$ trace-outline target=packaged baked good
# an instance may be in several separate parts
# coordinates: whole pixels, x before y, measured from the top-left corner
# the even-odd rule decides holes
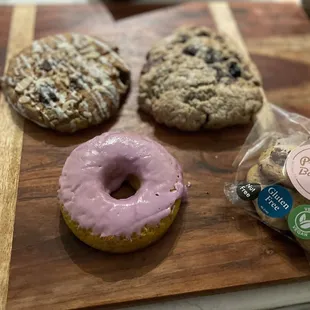
[[[253,127],[234,163],[237,171],[234,182],[226,184],[224,190],[227,197],[234,205],[241,206],[251,214],[265,224],[299,243],[306,251],[310,251],[310,119],[295,113],[288,112],[278,107],[271,105],[271,109],[273,113],[273,122],[262,127],[259,120]]]

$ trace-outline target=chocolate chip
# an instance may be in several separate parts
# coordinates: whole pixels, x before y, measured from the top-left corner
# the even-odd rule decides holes
[[[192,45],[188,45],[190,46],[186,46],[183,50],[183,53],[187,55],[194,56],[195,56],[198,51],[198,48]]]
[[[52,67],[48,60],[44,60],[42,64],[41,65],[41,69],[43,69],[43,70],[48,72],[49,71],[53,68]]]
[[[241,70],[239,66],[236,62],[232,62],[231,64],[230,62],[229,68],[229,72],[232,77],[237,78],[241,76]]]
[[[285,163],[288,156],[290,152],[280,148],[275,148],[274,151],[271,152],[270,157],[273,162],[280,166],[284,166]]]
[[[51,100],[52,101],[57,101],[58,99],[58,98],[53,89],[48,85],[44,85],[39,88],[39,100],[44,104],[49,104]]]
[[[198,32],[197,35],[198,36],[202,36],[209,37],[210,35],[210,33],[204,30],[202,30]]]

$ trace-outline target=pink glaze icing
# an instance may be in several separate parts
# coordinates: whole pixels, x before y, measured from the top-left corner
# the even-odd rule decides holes
[[[130,237],[134,231],[139,233],[146,224],[153,225],[159,224],[160,220],[169,215],[176,200],[181,198],[185,192],[181,167],[173,156],[162,146],[149,138],[132,134],[116,133],[104,133],[77,147],[66,160],[60,179],[59,199],[70,216],[75,221],[83,228],[91,229],[93,234],[103,236],[116,236],[123,235]],[[110,193],[118,189],[129,174],[133,174],[139,178],[141,185],[137,192],[131,197],[124,199],[116,199],[110,196]]]

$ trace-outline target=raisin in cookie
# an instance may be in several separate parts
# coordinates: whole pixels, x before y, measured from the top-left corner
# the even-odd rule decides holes
[[[148,53],[146,62],[141,72],[139,94],[139,104],[140,108],[154,117],[157,122],[165,124],[170,127],[176,127],[181,130],[194,131],[204,128],[219,128],[239,124],[244,124],[250,122],[252,117],[263,105],[263,93],[259,74],[254,64],[245,58],[235,46],[225,35],[214,32],[204,27],[182,27],[171,35],[158,42]]]
[[[7,100],[15,110],[25,117],[43,127],[47,127],[62,132],[74,132],[80,129],[101,123],[108,119],[117,112],[122,96],[128,91],[130,76],[128,67],[113,48],[101,41],[86,35],[70,34],[50,36],[34,42],[28,47],[11,59],[6,75],[3,79],[2,88]]]

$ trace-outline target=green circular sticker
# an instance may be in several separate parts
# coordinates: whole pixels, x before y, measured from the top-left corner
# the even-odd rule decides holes
[[[300,205],[292,210],[289,215],[288,218],[288,224],[291,231],[296,237],[302,239],[306,239],[304,240],[310,239],[310,205]]]

